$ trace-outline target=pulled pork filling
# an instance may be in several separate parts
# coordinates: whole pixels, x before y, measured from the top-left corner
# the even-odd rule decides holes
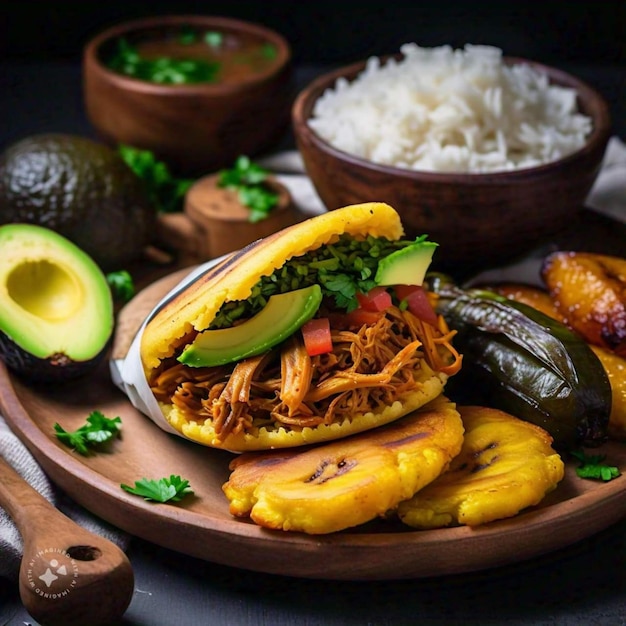
[[[224,366],[191,368],[173,359],[164,362],[158,374],[151,382],[151,388],[158,401],[176,406],[189,421],[203,422],[210,419],[216,434],[222,441],[231,433],[254,432],[260,427],[298,429],[336,422],[340,423],[358,413],[374,411],[390,405],[404,394],[420,387],[414,376],[424,361],[433,371],[453,375],[461,368],[461,357],[451,344],[453,333],[440,316],[438,329],[397,306],[390,306],[376,323],[355,328],[336,328],[332,330],[333,351],[317,356],[309,357],[299,332],[268,353]]]

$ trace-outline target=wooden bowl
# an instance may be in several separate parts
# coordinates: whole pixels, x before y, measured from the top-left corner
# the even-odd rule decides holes
[[[528,63],[545,72],[553,83],[577,90],[579,110],[593,119],[593,130],[585,146],[560,160],[536,167],[492,173],[442,173],[419,171],[377,164],[336,149],[314,132],[308,123],[317,99],[341,77],[351,81],[365,68],[365,61],[338,69],[317,78],[298,94],[292,109],[292,123],[295,136],[306,170],[322,201],[330,210],[354,203],[369,201],[386,201],[399,211],[408,236],[428,234],[430,239],[440,244],[432,264],[446,270],[462,270],[466,273],[515,258],[566,227],[582,207],[599,171],[611,130],[611,123],[608,105],[599,93],[579,79],[562,71],[525,60],[508,58],[506,63]]]
[[[230,165],[240,155],[253,156],[271,149],[289,129],[289,113],[294,94],[292,55],[289,43],[279,34],[259,25],[223,17],[180,15],[140,19],[115,26],[94,37],[84,48],[83,57],[84,98],[87,116],[102,139],[111,144],[121,143],[152,151],[178,175],[200,176]],[[107,66],[121,38],[135,46],[145,58],[171,57],[176,58],[200,57],[210,48],[202,42],[190,46],[177,43],[176,36],[183,28],[199,33],[222,33],[223,43],[215,57],[221,66],[214,82],[172,85],[141,80],[112,70]],[[228,58],[239,53],[236,69],[251,67],[239,61],[246,47],[269,45],[273,48],[272,58],[254,71],[240,71],[227,76]]]

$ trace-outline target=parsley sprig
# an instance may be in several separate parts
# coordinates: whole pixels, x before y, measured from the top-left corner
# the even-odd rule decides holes
[[[577,475],[582,478],[596,480],[609,481],[621,475],[619,468],[605,463],[606,455],[588,455],[582,451],[572,451],[571,453],[580,463],[576,470]]]
[[[57,438],[66,445],[74,449],[81,454],[85,456],[89,454],[90,450],[108,442],[119,435],[121,428],[121,417],[116,417],[111,419],[106,417],[101,411],[92,411],[88,417],[84,425],[73,431],[67,431],[58,423],[54,423],[54,428]]]
[[[218,186],[231,189],[237,192],[239,200],[242,205],[250,208],[249,221],[255,223],[267,218],[270,212],[278,203],[279,195],[266,186],[269,172],[257,164],[253,162],[246,156],[239,156],[232,168],[221,170],[218,174]]]
[[[169,475],[171,476],[158,479],[151,479],[143,478],[135,482],[134,487],[122,483],[120,487],[129,493],[143,497],[146,501],[154,501],[164,503],[170,501],[175,502],[180,501],[183,497],[194,493],[187,479],[184,479],[177,475]]]
[[[144,183],[149,199],[159,212],[167,213],[181,211],[185,195],[195,181],[193,179],[179,178],[173,175],[166,163],[157,159],[152,151],[139,149],[131,146],[122,144],[118,148],[118,152],[129,167]]]

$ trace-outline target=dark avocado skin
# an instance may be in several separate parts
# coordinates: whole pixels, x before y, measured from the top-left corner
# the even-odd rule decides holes
[[[22,348],[0,330],[0,355],[3,362],[10,371],[29,383],[38,383],[58,385],[71,382],[92,372],[103,360],[109,349],[111,340],[91,359],[83,361],[73,361],[65,355],[59,355],[55,358],[42,359],[34,356]]]
[[[0,156],[0,223],[33,223],[52,229],[68,238],[90,255],[105,272],[123,269],[141,256],[143,250],[151,241],[156,220],[156,211],[149,201],[142,181],[131,170],[116,151],[105,145],[82,137],[65,134],[43,134],[29,137],[10,146]]]

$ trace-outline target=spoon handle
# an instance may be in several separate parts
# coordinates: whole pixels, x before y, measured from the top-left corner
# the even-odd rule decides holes
[[[130,604],[134,588],[134,577],[131,565],[125,553],[111,541],[88,531],[64,515],[34,489],[5,461],[0,457],[0,504],[13,520],[23,539],[24,547],[19,576],[20,597],[29,614],[44,626],[89,624],[94,626],[111,622],[120,618]]]

